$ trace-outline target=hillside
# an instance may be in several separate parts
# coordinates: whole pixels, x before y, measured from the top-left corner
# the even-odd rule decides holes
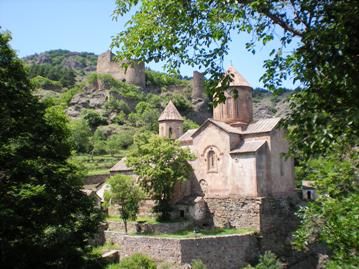
[[[136,133],[147,131],[158,132],[158,124],[157,119],[169,100],[172,100],[185,119],[184,124],[184,131],[199,126],[204,120],[212,115],[212,109],[206,97],[198,103],[192,105],[192,81],[145,69],[145,85],[144,89],[114,79],[111,75],[95,73],[97,57],[94,53],[83,52],[79,53],[62,50],[56,50],[33,55],[24,58],[29,70],[35,90],[35,94],[50,105],[59,106],[68,114],[70,120],[69,127],[72,133],[71,137],[77,156],[86,155],[81,157],[76,157],[79,162],[84,164],[91,174],[102,173],[116,162],[133,143],[133,137]],[[290,93],[288,91],[276,96],[269,92],[262,89],[254,89],[253,93],[254,119],[286,115],[288,108],[287,98]],[[94,154],[99,156],[94,158]]]

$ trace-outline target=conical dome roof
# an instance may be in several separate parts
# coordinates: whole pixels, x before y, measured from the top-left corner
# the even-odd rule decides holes
[[[251,86],[245,78],[232,66],[231,66],[227,69],[226,74],[231,74],[232,81],[230,82],[229,86],[236,87],[240,87],[238,86],[244,87],[248,87],[252,88]]]
[[[171,100],[167,105],[163,112],[161,114],[158,120],[159,121],[170,120],[174,120],[183,121],[183,119],[182,117],[175,106]]]

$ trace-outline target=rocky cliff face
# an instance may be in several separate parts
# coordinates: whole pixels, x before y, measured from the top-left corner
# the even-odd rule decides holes
[[[180,85],[155,85],[146,82],[146,86],[141,90],[145,93],[152,93],[156,95],[160,95],[167,94],[171,92],[180,95],[192,103],[192,110],[185,113],[187,117],[199,123],[212,116],[212,109],[203,91],[199,91],[198,87],[203,87],[203,80],[199,72],[194,72],[194,81],[186,86]],[[73,52],[65,50],[54,50],[28,56],[23,59],[28,65],[44,65],[59,66],[69,68],[76,71],[77,81],[82,81],[90,72],[96,72],[96,65],[99,57],[93,53],[83,52]],[[109,96],[109,89],[93,82],[91,85],[82,86],[81,92],[72,97],[67,110],[68,115],[72,117],[78,117],[83,109],[93,109],[100,112],[103,111]],[[253,103],[254,121],[261,118],[278,117],[283,117],[287,115],[289,110],[288,101],[289,91],[283,93],[277,96],[261,89],[254,89],[253,94]],[[38,95],[50,96],[45,92],[51,92],[43,89]],[[188,90],[193,92],[190,94],[187,92]],[[146,73],[146,81],[148,79]]]

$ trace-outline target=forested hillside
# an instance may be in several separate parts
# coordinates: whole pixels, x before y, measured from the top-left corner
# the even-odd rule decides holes
[[[83,164],[90,174],[107,173],[109,168],[132,146],[134,134],[145,131],[158,132],[158,117],[168,102],[171,99],[185,119],[184,124],[184,131],[197,127],[207,118],[212,116],[211,98],[206,98],[199,107],[192,104],[191,94],[192,90],[191,78],[176,77],[146,69],[146,88],[144,89],[113,79],[110,75],[96,74],[96,67],[97,55],[85,52],[72,52],[65,50],[54,50],[25,57],[24,60],[27,64],[32,83],[35,89],[35,94],[39,96],[42,101],[52,106],[57,106],[68,114],[69,122],[69,128],[71,132],[71,142],[75,151],[74,158]],[[290,92],[286,91],[278,95],[274,95],[266,90],[257,88],[253,92],[254,115],[255,119],[286,115],[288,108],[287,98]]]

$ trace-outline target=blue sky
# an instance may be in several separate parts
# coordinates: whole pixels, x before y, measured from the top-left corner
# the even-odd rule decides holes
[[[107,50],[110,44],[112,36],[122,30],[125,22],[128,18],[121,18],[118,22],[113,21],[111,15],[115,5],[115,0],[0,0],[0,25],[3,30],[9,30],[12,34],[13,38],[11,45],[17,52],[20,57],[53,49],[65,49],[73,51],[83,51],[92,52],[99,54]],[[241,73],[242,73],[253,87],[262,86],[259,79],[263,72],[262,65],[272,47],[258,46],[256,55],[253,55],[245,50],[244,43],[250,39],[248,35],[234,36],[229,55],[225,58],[224,67],[226,68],[231,64]],[[185,66],[181,70],[181,74],[191,76],[193,69]],[[151,68],[162,72],[161,64],[149,64]],[[283,85],[289,88],[293,87],[291,82],[289,80]]]

